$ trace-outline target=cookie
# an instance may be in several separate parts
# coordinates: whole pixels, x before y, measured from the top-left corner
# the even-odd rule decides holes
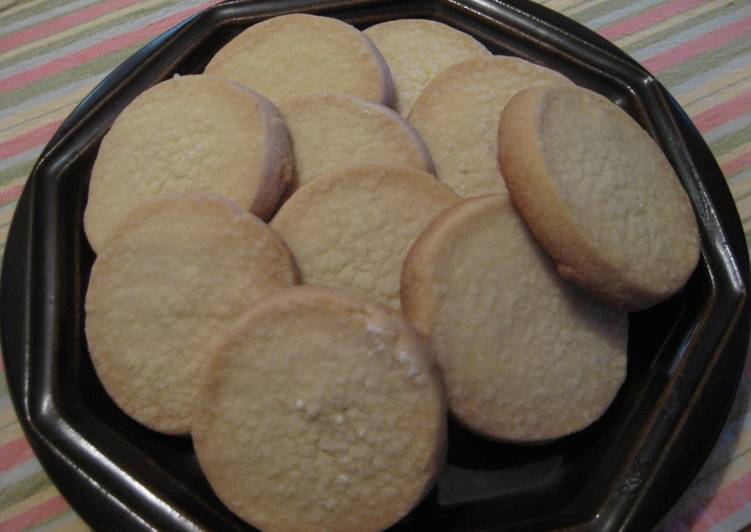
[[[626,375],[628,314],[603,305],[557,275],[553,263],[536,242],[505,196],[490,195],[467,200],[443,213],[427,227],[410,250],[404,267],[401,290],[403,312],[429,339],[444,376],[450,410],[462,424],[488,438],[514,442],[539,442],[554,439],[583,429],[603,414],[617,393]]]
[[[663,301],[682,288],[696,267],[699,256],[699,241],[697,223],[688,197],[667,159],[651,137],[623,110],[602,96],[581,88],[533,88],[514,97],[504,111],[499,130],[499,161],[513,200],[540,243],[554,259],[562,276],[578,284],[606,303],[632,312]]]
[[[392,79],[386,62],[369,38],[352,26],[337,19],[303,14],[292,14],[272,18],[249,27],[217,52],[206,67],[205,72],[234,80],[263,94],[275,103],[314,93],[329,93],[346,94],[389,106],[393,103],[394,92]]]
[[[235,83],[209,76],[181,76],[159,83],[135,98],[119,115],[102,141],[92,172],[84,220],[86,235],[93,249],[98,252],[109,235],[130,209],[148,199],[163,193],[215,193],[228,197],[243,208],[264,219],[271,215],[292,172],[291,148],[286,127],[279,112],[266,98]]]
[[[305,285],[279,292],[248,312],[214,354],[205,370],[196,403],[196,414],[191,431],[198,461],[215,493],[229,509],[249,523],[263,530],[383,530],[408,513],[428,492],[444,462],[446,441],[445,399],[435,363],[416,332],[402,315],[381,304],[340,291]]]
[[[102,247],[93,267],[86,297],[86,337],[94,367],[106,391],[124,412],[151,429],[170,434],[188,434],[198,373],[209,354],[212,338],[228,327],[251,306],[278,290],[296,283],[297,274],[293,259],[284,243],[262,222],[222,197],[200,195],[181,197],[171,196],[154,199],[132,210]]]
[[[298,98],[282,104],[280,108],[290,131],[295,161],[295,176],[290,192],[317,176],[347,165],[363,163],[388,163],[405,165],[429,172],[433,171],[432,159],[423,141],[406,120],[389,108],[346,95],[320,94]]]
[[[271,227],[281,235],[297,259],[303,282],[354,289],[395,307],[399,308],[399,282],[403,261],[411,244],[430,221],[442,211],[460,201],[459,197],[432,175],[406,167],[383,165],[359,165],[320,176],[299,189],[282,207],[271,222]]]
[[[403,19],[380,23],[367,28],[364,32],[374,43],[388,63],[395,84],[395,109],[403,115],[407,116],[414,102],[424,87],[438,74],[452,65],[476,56],[489,56],[490,52],[480,43],[469,35],[440,22],[422,19]]]
[[[469,197],[493,193],[506,193],[504,183],[498,169],[497,154],[498,125],[500,114],[507,102],[516,92],[533,85],[543,83],[569,83],[565,77],[553,71],[517,58],[497,56],[470,59],[448,68],[431,81],[419,96],[409,115],[409,120],[426,142],[434,162],[437,176],[463,197]]]

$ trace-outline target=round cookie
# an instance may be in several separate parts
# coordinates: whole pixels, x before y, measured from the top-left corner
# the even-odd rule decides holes
[[[402,315],[380,304],[341,291],[304,285],[280,292],[248,311],[207,364],[196,403],[196,413],[191,431],[198,461],[214,491],[225,505],[244,520],[262,530],[385,530],[409,512],[429,491],[445,459],[446,433],[445,397],[435,363],[414,329]]]
[[[163,193],[216,193],[227,197],[259,217],[265,218],[271,215],[292,173],[291,148],[286,127],[279,112],[266,98],[235,83],[209,76],[179,76],[157,84],[138,96],[121,112],[102,141],[92,172],[84,221],[87,237],[93,249],[97,252],[128,211],[141,202]]]
[[[303,282],[355,289],[398,308],[399,304],[399,282],[403,261],[411,244],[432,219],[442,211],[460,201],[459,197],[430,174],[406,167],[383,165],[361,165],[346,168],[319,177],[299,189],[282,207],[271,222],[272,228],[279,233],[292,250],[300,269]]]
[[[470,199],[444,212],[423,232],[409,252],[402,275],[402,310],[429,339],[444,376],[450,411],[466,426],[491,439],[519,442],[541,442],[579,431],[601,416],[612,401],[625,378],[628,324],[627,313],[604,306],[558,276],[553,263],[538,245],[505,196],[491,195]]]
[[[369,38],[352,26],[337,19],[303,14],[292,14],[272,18],[249,27],[217,52],[206,67],[205,72],[234,80],[263,94],[276,104],[300,96],[316,93],[341,93],[389,106],[393,103],[394,91],[392,78],[384,58]]]
[[[570,83],[565,77],[553,71],[514,57],[491,56],[471,59],[448,68],[431,81],[419,96],[409,115],[409,120],[426,142],[434,162],[437,176],[463,197],[506,192],[503,180],[499,173],[497,160],[498,124],[501,112],[509,99],[517,92],[530,86],[543,83]]]
[[[504,111],[499,130],[499,160],[511,195],[521,214],[541,244],[554,259],[562,276],[575,282],[606,303],[630,311],[640,310],[663,301],[682,288],[696,267],[699,256],[699,238],[696,220],[688,197],[663,153],[649,135],[623,110],[602,96],[581,88],[550,87],[531,89],[515,96]]]
[[[395,109],[403,115],[407,116],[414,102],[425,86],[438,74],[452,65],[476,56],[489,56],[490,52],[480,43],[469,35],[440,22],[422,19],[402,19],[380,23],[363,30],[374,43],[388,63],[394,81],[396,98]]]
[[[152,200],[133,210],[102,247],[93,267],[86,297],[86,333],[90,355],[97,373],[107,392],[123,411],[151,429],[170,434],[188,434],[199,370],[209,354],[213,337],[227,328],[251,306],[278,290],[297,282],[297,271],[292,257],[282,240],[262,222],[222,197],[197,195],[183,197],[167,196]]]
[[[288,126],[292,142],[295,164],[295,177],[290,192],[317,176],[347,165],[367,163],[385,163],[405,165],[429,172],[433,171],[432,159],[422,139],[406,120],[389,108],[346,95],[318,94],[294,99],[279,105]]]

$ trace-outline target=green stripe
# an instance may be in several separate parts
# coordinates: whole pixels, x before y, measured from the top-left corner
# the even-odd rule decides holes
[[[3,438],[5,439],[6,443],[13,439],[16,439],[19,432],[19,429],[17,423],[15,427],[11,430],[7,429],[0,429],[0,433],[12,432],[10,437],[7,436],[7,434],[3,434]]]
[[[122,14],[112,20],[100,21],[91,26],[62,39],[51,41],[42,46],[37,47],[33,47],[15,56],[0,61],[0,68],[6,68],[34,57],[71,45],[77,41],[103,31],[109,28],[115,28],[125,23],[130,19],[134,19],[151,14],[169,5],[174,3],[170,0],[165,0],[151,7],[144,7],[132,12]]]
[[[751,138],[751,124],[742,129],[731,134],[711,144],[710,148],[716,158],[720,158],[723,155],[749,142]]]
[[[628,54],[634,54],[640,50],[667,39],[673,35],[697,26],[712,19],[725,15],[733,10],[730,4],[716,2],[712,4],[713,9],[700,15],[695,16],[657,32],[651,34],[629,44],[623,48]]]
[[[740,195],[736,196],[734,196],[734,200],[735,204],[737,204],[744,199],[751,195],[751,191],[747,191]]]
[[[49,0],[40,4],[36,4],[30,7],[22,9],[10,15],[4,15],[0,9],[0,20],[2,20],[2,25],[0,29],[19,21],[59,7],[69,3],[69,0]],[[78,10],[75,10],[70,12],[73,13]]]
[[[26,119],[11,125],[7,126],[4,128],[0,129],[0,134],[7,132],[11,130],[22,126],[30,122],[42,119],[49,115],[53,115],[63,109],[68,108],[73,109],[78,102],[79,101],[72,101],[74,102],[69,102],[44,112],[31,116]]]
[[[751,166],[749,166],[732,175],[733,176],[726,176],[729,182],[739,182],[744,181],[747,179],[751,179]],[[747,193],[741,195],[735,203],[748,196],[751,195],[751,190]]]
[[[4,490],[0,491],[0,508],[6,508],[32,496],[51,484],[46,474],[43,470],[39,470],[28,477],[22,479]]]
[[[14,428],[12,429],[17,429],[19,425],[18,419],[15,416],[15,411],[11,403],[8,403],[7,408],[10,412],[14,414],[9,421],[4,424],[0,425],[0,430],[4,430]],[[4,239],[0,247],[0,255],[4,250],[6,241]],[[2,508],[1,504],[0,508]]]
[[[677,85],[703,72],[709,71],[708,61],[711,61],[712,67],[716,67],[722,64],[729,62],[733,59],[751,51],[751,40],[746,36],[742,36],[722,47],[713,49],[692,58],[684,60],[678,64],[660,73],[657,77],[668,87]]]
[[[140,48],[146,41],[112,53],[78,66],[48,77],[4,96],[0,109],[5,109],[16,105],[57,88],[65,86],[97,74],[107,73],[113,69]]]
[[[30,531],[39,530],[48,527],[52,528],[54,530],[68,522],[74,521],[77,517],[76,513],[69,507],[67,509],[63,509],[58,513],[51,516],[35,524],[27,529]]]
[[[0,397],[3,397],[8,395],[8,391],[7,382],[5,378],[0,378]],[[11,222],[6,222],[2,224],[1,223],[0,228],[1,228]]]
[[[25,178],[29,176],[34,165],[35,161],[29,161],[20,163],[5,170],[0,173],[0,186],[4,186],[8,184],[13,180],[19,178]]]
[[[751,78],[751,72],[749,75],[739,78],[728,84],[719,86],[710,92],[703,94],[698,98],[696,100],[692,101],[690,105],[695,105],[702,101],[716,99],[720,102],[731,99],[735,96],[722,96],[714,97],[719,93],[731,89],[739,85],[746,85]],[[698,85],[691,89],[691,91],[697,90],[702,85]],[[745,92],[746,88],[742,88],[739,92]],[[714,81],[713,78],[710,82]]]
[[[737,195],[733,195],[734,201],[736,205],[746,198],[751,197],[751,189],[741,194]],[[747,168],[737,174],[737,177],[733,181],[740,179],[741,180],[741,176],[748,177],[751,175],[751,168]],[[744,175],[748,173],[750,175]]]

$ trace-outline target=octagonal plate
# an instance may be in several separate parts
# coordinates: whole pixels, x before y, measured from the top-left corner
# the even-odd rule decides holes
[[[96,529],[231,530],[248,528],[218,502],[200,472],[189,440],[156,434],[135,423],[114,406],[96,378],[85,346],[83,301],[93,256],[81,228],[89,175],[100,140],[121,109],[143,90],[172,75],[200,72],[213,54],[246,26],[278,14],[305,12],[341,18],[362,28],[388,19],[420,17],[441,21],[473,35],[495,53],[513,55],[550,67],[621,105],[645,127],[661,145],[691,197],[700,224],[703,259],[685,289],[665,304],[631,316],[628,379],[608,413],[588,430],[547,445],[525,447],[487,442],[454,425],[450,426],[448,464],[432,493],[394,529],[487,530],[535,530],[565,527],[608,530],[644,530],[660,518],[692,480],[720,432],[740,378],[748,340],[748,256],[740,221],[720,170],[703,140],[683,112],[654,78],[610,43],[562,16],[527,1],[493,2],[486,0],[389,1],[341,0],[305,2],[288,0],[251,2],[233,1],[208,9],[152,41],[109,75],[71,114],[44,150],[21,196],[8,238],[2,272],[2,343],[9,388],[20,420],[42,464],[74,508]]]

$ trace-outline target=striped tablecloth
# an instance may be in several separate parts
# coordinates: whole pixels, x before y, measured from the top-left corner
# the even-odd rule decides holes
[[[16,201],[35,161],[48,139],[75,105],[110,71],[152,37],[213,2],[161,0],[0,0],[0,247],[4,244]],[[548,0],[540,2],[582,23],[610,39],[652,71],[682,104],[710,145],[728,181],[743,220],[747,241],[751,230],[751,0]],[[727,425],[712,454],[695,482],[660,525],[662,530],[738,530],[751,524],[751,364],[747,364],[741,387]],[[78,530],[86,528],[45,475],[24,438],[11,404],[4,378],[0,380],[0,531],[33,528],[39,530]]]

